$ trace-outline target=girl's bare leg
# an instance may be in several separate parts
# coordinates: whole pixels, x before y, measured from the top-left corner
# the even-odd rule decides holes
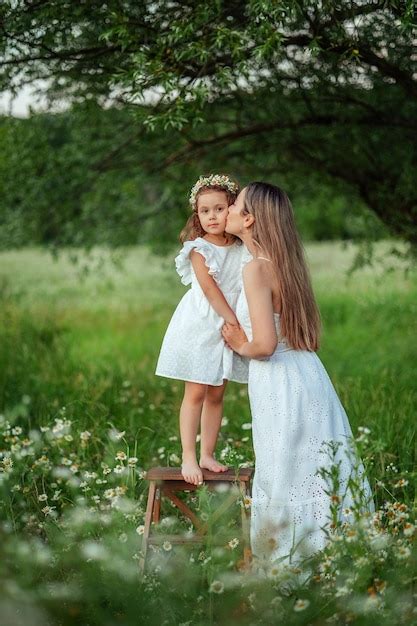
[[[207,389],[203,405],[201,417],[201,436],[200,459],[200,467],[216,472],[222,472],[228,469],[226,466],[218,462],[214,457],[215,450],[223,413],[223,399],[227,382],[225,380],[222,386],[207,386]]]
[[[181,472],[185,481],[197,485],[202,483],[203,479],[203,475],[196,456],[196,438],[200,421],[203,404],[206,392],[207,385],[203,385],[189,382],[185,382],[185,387],[184,396],[180,411],[180,432],[182,447],[182,468]]]

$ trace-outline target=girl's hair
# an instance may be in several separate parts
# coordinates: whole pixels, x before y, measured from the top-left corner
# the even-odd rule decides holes
[[[315,351],[319,348],[320,326],[320,314],[315,299],[300,237],[296,228],[292,206],[286,193],[276,186],[261,182],[252,182],[246,188],[243,212],[252,214],[255,219],[252,230],[254,242],[259,245],[271,260],[277,277],[281,308],[280,320],[281,334],[294,349]]]
[[[198,198],[204,193],[212,191],[216,191],[225,192],[229,206],[235,201],[239,192],[239,188],[236,182],[236,191],[232,191],[220,185],[207,185],[201,186],[195,196],[195,201],[192,208],[192,212],[180,234],[179,239],[181,243],[204,236],[205,232],[202,227],[198,215]],[[240,241],[235,236],[229,235],[230,239],[233,240]]]

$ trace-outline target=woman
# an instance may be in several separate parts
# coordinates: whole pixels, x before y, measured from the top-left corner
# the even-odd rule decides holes
[[[253,422],[253,440],[256,462],[252,499],[251,541],[254,557],[267,562],[282,558],[293,563],[325,546],[327,536],[322,527],[329,523],[330,507],[329,487],[323,476],[317,473],[320,467],[329,468],[335,460],[340,463],[338,492],[333,494],[332,502],[340,502],[339,520],[343,511],[353,503],[346,486],[354,465],[347,455],[348,439],[352,434],[348,419],[331,382],[316,352],[319,346],[320,319],[290,202],[284,191],[270,184],[255,182],[248,185],[229,208],[226,231],[242,239],[253,258],[243,268],[244,289],[237,306],[237,316],[243,328],[225,323],[222,333],[226,343],[238,354],[250,358],[248,390]],[[368,510],[373,510],[370,488],[366,479],[359,478]],[[337,448],[335,459],[331,459],[323,444],[331,440]],[[359,461],[359,472],[363,471]]]

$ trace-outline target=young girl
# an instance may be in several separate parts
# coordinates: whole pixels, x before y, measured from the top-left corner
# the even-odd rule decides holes
[[[247,360],[233,353],[224,343],[221,333],[223,323],[239,324],[234,311],[241,288],[241,267],[246,250],[234,236],[224,233],[229,205],[233,203],[239,190],[237,184],[228,177],[219,174],[199,178],[191,191],[190,198],[192,214],[180,236],[183,248],[175,260],[177,271],[184,285],[191,285],[191,289],[183,296],[174,313],[164,338],[156,370],[157,375],[186,381],[184,395],[180,411],[180,429],[182,448],[182,474],[185,480],[196,485],[203,482],[202,467],[218,473],[228,468],[215,460],[214,453],[223,413],[223,398],[227,381],[246,383],[248,366]],[[196,437],[201,420],[201,446],[199,464],[196,455]]]

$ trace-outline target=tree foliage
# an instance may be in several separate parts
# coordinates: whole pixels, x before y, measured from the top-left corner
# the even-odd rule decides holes
[[[395,233],[416,244],[416,155],[417,83],[413,65],[417,48],[413,39],[414,1],[356,0],[300,0],[296,2],[267,0],[192,1],[187,0],[79,2],[57,1],[11,2],[2,3],[1,82],[3,89],[41,80],[52,100],[63,99],[75,103],[91,99],[105,106],[122,107],[134,112],[135,120],[131,131],[113,137],[105,169],[120,168],[120,156],[148,130],[158,131],[156,140],[144,139],[145,145],[158,144],[157,152],[142,154],[141,170],[154,177],[158,173],[169,179],[170,171],[219,160],[230,169],[238,161],[241,170],[259,171],[258,163],[265,163],[265,176],[277,181],[313,172],[327,180],[329,176],[351,190],[352,197],[358,197]]]
[[[243,185],[253,177],[260,178],[267,172],[274,173],[276,158],[268,152],[253,159],[256,138],[251,139],[253,146],[243,139],[217,150],[202,154],[192,162],[177,160],[161,175],[168,152],[175,144],[180,152],[185,145],[180,131],[172,130],[169,135],[171,146],[167,145],[167,134],[159,128],[152,133],[144,133],[141,125],[126,110],[102,109],[91,103],[75,106],[66,112],[37,114],[27,119],[3,118],[0,122],[0,174],[3,184],[0,200],[0,247],[13,247],[36,243],[57,246],[72,245],[85,247],[98,243],[114,246],[147,242],[158,248],[175,242],[189,214],[188,197],[190,187],[200,173],[218,170],[220,160],[228,164]],[[368,236],[370,225],[376,238],[385,231],[346,186],[305,170],[303,177],[298,170],[281,176],[279,183],[290,190],[299,226],[305,239],[362,239]],[[121,146],[113,146],[116,134]],[[247,158],[241,159],[241,153],[248,149]]]

